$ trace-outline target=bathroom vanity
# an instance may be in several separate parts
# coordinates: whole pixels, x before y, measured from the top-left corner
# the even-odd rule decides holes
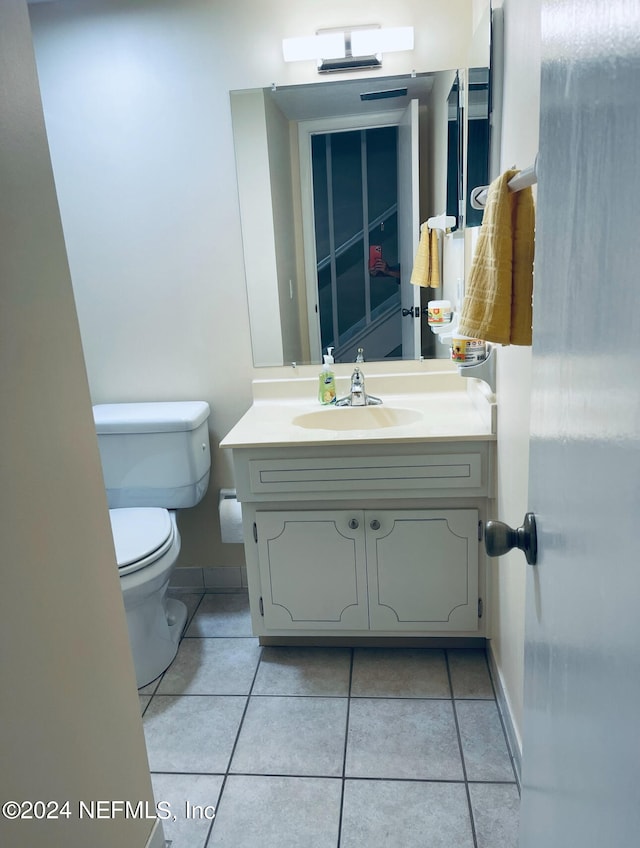
[[[383,406],[359,408],[323,408],[311,399],[313,380],[255,381],[253,405],[220,445],[232,449],[238,498],[241,502],[251,611],[254,631],[264,644],[320,643],[361,644],[393,638],[484,637],[487,608],[487,575],[481,542],[483,525],[493,493],[495,434],[495,405],[476,380],[468,381],[443,367],[439,371],[408,375],[367,375],[367,388],[383,399]]]

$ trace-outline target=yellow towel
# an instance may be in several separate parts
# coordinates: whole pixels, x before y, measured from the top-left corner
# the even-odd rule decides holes
[[[458,331],[464,335],[505,344],[532,345],[532,300],[535,214],[531,187],[511,193],[506,183],[519,172],[511,169],[493,181],[489,187],[485,210],[463,303]]]
[[[440,286],[440,267],[438,237],[435,229],[429,229],[425,224],[422,228],[419,244],[415,259],[410,282],[416,286],[437,288]]]

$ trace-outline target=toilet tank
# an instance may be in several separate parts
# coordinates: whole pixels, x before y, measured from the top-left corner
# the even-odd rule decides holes
[[[93,407],[94,417],[109,507],[157,506],[172,509],[194,506],[203,498],[208,486],[211,461],[208,431],[209,404],[202,401],[176,402],[99,404]]]

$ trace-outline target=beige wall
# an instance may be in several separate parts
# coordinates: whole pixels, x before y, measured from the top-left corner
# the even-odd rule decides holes
[[[121,593],[115,561],[80,338],[37,85],[27,9],[24,0],[3,0],[0,7],[0,368],[2,472],[2,503],[0,511],[3,568],[0,601],[0,638],[2,665],[0,797],[4,800],[69,799],[71,816],[54,821],[0,821],[0,844],[8,846],[87,848],[146,845],[153,823],[147,820],[78,820],[78,801],[105,799],[153,800]]]
[[[533,164],[538,148],[539,95],[540,89],[540,0],[505,0],[503,8],[505,29],[504,46],[505,74],[501,142],[501,172],[514,165],[525,168]],[[528,505],[528,475],[529,419],[531,383],[531,348],[511,346],[499,349],[497,384],[498,416],[498,517],[512,526],[520,526]],[[521,739],[523,700],[524,632],[524,609],[526,564],[521,552],[513,552],[492,562],[492,648],[509,704],[517,738]]]
[[[47,126],[93,402],[199,398],[210,401],[214,467],[209,494],[197,508],[181,513],[182,565],[211,566],[242,564],[242,546],[220,544],[217,514],[217,489],[234,484],[230,456],[215,446],[248,407],[253,369],[244,279],[243,255],[228,91],[234,89],[319,81],[313,63],[283,63],[280,40],[286,36],[312,34],[316,28],[377,22],[388,26],[413,24],[416,28],[416,50],[384,56],[385,75],[464,66],[471,32],[470,0],[366,0],[318,3],[292,3],[288,0],[236,0],[232,3],[204,0],[59,0],[30,7]]]

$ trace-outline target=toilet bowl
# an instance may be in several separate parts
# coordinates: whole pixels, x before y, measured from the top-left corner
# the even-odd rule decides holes
[[[205,401],[189,402],[130,403],[97,405],[93,408],[117,562],[138,689],[157,678],[173,662],[187,617],[186,606],[179,600],[166,597],[169,581],[180,551],[180,538],[174,509],[196,506],[207,491],[211,464],[207,422],[211,410]]]
[[[181,601],[166,597],[169,581],[180,551],[180,539],[175,512],[159,508],[141,508],[113,508],[109,512],[137,683],[139,688],[154,680],[171,664],[177,652],[179,641],[187,619],[187,608]]]

